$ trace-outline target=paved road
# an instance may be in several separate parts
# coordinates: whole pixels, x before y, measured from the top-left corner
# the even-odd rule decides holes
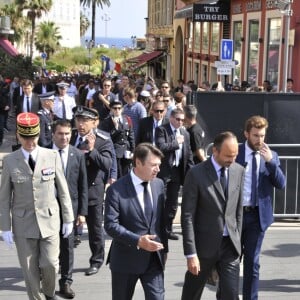
[[[261,256],[261,272],[260,299],[265,300],[300,300],[300,223],[293,221],[283,223],[275,223],[267,232]],[[104,265],[96,275],[88,277],[84,275],[85,268],[88,266],[89,251],[87,239],[87,233],[85,232],[83,237],[83,241],[75,251],[75,266],[73,287],[76,293],[76,299],[81,300],[111,299],[110,272],[108,266]],[[7,249],[3,241],[0,241],[0,300],[23,300],[27,299],[21,271],[18,262],[15,249],[11,250]],[[165,275],[166,300],[176,300],[180,298],[186,264],[182,249],[182,240],[178,241],[170,241],[170,251],[168,258]],[[202,299],[215,299],[215,288],[207,286]],[[137,285],[136,292],[134,298],[136,300],[144,299],[143,293],[140,285]],[[107,236],[106,247],[107,251],[110,244],[109,238]],[[180,233],[180,226],[176,225],[176,231]]]

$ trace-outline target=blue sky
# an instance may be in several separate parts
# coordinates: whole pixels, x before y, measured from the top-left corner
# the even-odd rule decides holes
[[[110,0],[111,4],[110,7],[104,6],[102,11],[100,7],[97,7],[96,16],[96,36],[103,37],[105,36],[105,23],[102,19],[105,13],[107,14],[109,21],[107,21],[107,37],[113,37],[130,38],[131,36],[135,36],[139,38],[143,38],[145,34],[146,28],[146,23],[144,18],[147,17],[147,0]],[[91,13],[88,8],[84,14],[91,20]],[[90,35],[91,29],[90,27],[86,35]],[[82,9],[83,13],[85,11]]]

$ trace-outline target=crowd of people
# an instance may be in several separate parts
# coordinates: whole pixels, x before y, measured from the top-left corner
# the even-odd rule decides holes
[[[179,236],[173,230],[173,223],[177,212],[180,190],[183,185],[181,217],[184,253],[187,260],[187,270],[184,281],[182,300],[200,299],[204,286],[214,271],[219,276],[217,299],[238,299],[240,262],[242,256],[244,265],[243,299],[258,299],[259,256],[265,232],[272,221],[272,188],[284,188],[285,180],[277,154],[264,143],[268,121],[260,116],[252,116],[245,123],[245,142],[240,147],[233,132],[222,132],[215,137],[212,156],[207,158],[205,152],[205,133],[197,121],[197,107],[186,104],[186,93],[195,87],[191,84],[187,87],[181,79],[173,90],[168,81],[161,81],[159,88],[151,77],[132,79],[125,75],[120,78],[92,78],[82,79],[66,78],[51,82],[46,77],[35,83],[30,80],[15,78],[1,89],[0,137],[6,127],[7,114],[16,115],[16,135],[18,141],[13,152],[4,158],[0,190],[0,227],[4,241],[10,247],[15,241],[19,260],[24,276],[29,299],[57,299],[55,292],[56,278],[60,267],[59,293],[69,299],[76,297],[73,288],[74,248],[80,244],[83,224],[87,224],[89,245],[91,253],[85,275],[90,276],[96,274],[104,263],[105,253],[104,229],[113,238],[107,260],[110,266],[112,279],[112,300],[132,299],[137,280],[141,281],[145,294],[145,299],[164,299],[164,270],[169,249],[168,240],[178,240]]]

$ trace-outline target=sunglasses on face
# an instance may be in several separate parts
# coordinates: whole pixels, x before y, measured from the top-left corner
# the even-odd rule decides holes
[[[154,110],[155,113],[163,113],[165,111],[163,110]]]
[[[176,120],[176,121],[180,122],[184,122],[184,119],[179,118],[175,118]]]
[[[112,107],[113,110],[121,110],[123,108],[121,107]]]

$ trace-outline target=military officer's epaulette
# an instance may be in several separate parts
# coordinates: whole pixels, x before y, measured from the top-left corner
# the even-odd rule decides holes
[[[41,109],[41,110],[38,111],[37,114],[42,115],[46,115],[45,111]]]
[[[104,131],[97,129],[96,133],[95,131],[96,136],[97,136],[105,140],[109,139],[110,138],[110,134]]]

